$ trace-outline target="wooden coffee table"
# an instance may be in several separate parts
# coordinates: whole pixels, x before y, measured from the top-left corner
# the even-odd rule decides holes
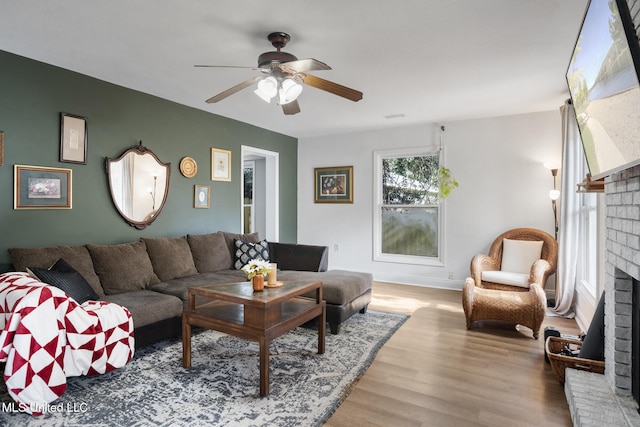
[[[266,288],[260,292],[254,292],[250,281],[230,284],[218,285],[208,285],[190,288],[188,292],[188,306],[182,313],[183,368],[191,367],[191,326],[197,326],[214,330],[246,339],[259,342],[260,378],[260,396],[267,396],[269,392],[269,347],[270,341],[311,320],[318,318],[318,354],[323,354],[325,350],[326,319],[325,302],[322,298],[322,289],[321,282],[284,282],[283,286],[278,288]],[[300,297],[315,290],[315,299]]]

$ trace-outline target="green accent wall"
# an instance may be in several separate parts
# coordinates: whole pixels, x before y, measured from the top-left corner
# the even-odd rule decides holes
[[[240,145],[248,145],[279,153],[280,175],[280,242],[295,242],[297,234],[297,139],[199,110],[63,69],[0,51],[0,129],[4,134],[4,165],[0,167],[0,272],[10,269],[7,247],[34,247],[85,243],[108,244],[129,242],[150,236],[176,236],[222,230],[240,233],[241,200],[240,195]],[[105,157],[116,157],[140,141],[163,161],[171,163],[170,187],[167,203],[155,222],[144,230],[138,230],[128,225],[118,214],[110,199],[105,168]],[[72,210],[13,210],[14,164],[67,168],[72,169]],[[60,112],[86,117],[88,132],[88,152],[86,165],[59,162]],[[211,151],[213,147],[232,151],[232,182],[210,181]],[[193,209],[194,184],[211,186],[211,207],[207,209]],[[179,172],[179,161],[186,156],[192,156],[198,164],[198,174],[189,180]]]

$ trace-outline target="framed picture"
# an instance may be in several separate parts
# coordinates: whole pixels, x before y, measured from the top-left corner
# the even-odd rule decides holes
[[[61,113],[61,124],[60,153],[60,162],[86,164],[87,148],[88,139],[87,136],[87,124],[85,118],[65,113]]]
[[[211,153],[211,179],[214,181],[231,181],[231,151],[227,150],[212,148]]]
[[[314,168],[315,178],[315,203],[353,203],[353,166],[344,166],[340,167]]]
[[[14,165],[14,181],[15,185],[14,194],[14,209],[72,209],[72,170],[68,169],[21,165]]]
[[[194,198],[194,208],[210,208],[210,187],[203,185],[195,185]]]

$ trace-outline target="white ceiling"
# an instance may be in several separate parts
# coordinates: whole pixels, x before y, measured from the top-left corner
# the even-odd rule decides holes
[[[76,0],[0,0],[0,49],[180,103],[291,136],[301,138],[430,122],[443,122],[557,109],[568,96],[564,76],[588,0],[300,0],[296,1],[272,0],[120,0],[98,1]],[[276,30],[291,34],[291,42],[284,50],[302,58],[316,58],[334,69],[311,74],[363,91],[364,99],[355,103],[308,86],[299,98],[302,113],[286,117],[279,106],[265,104],[248,88],[216,104],[206,104],[204,100],[259,73],[248,69],[194,68],[194,64],[255,66],[260,53],[274,50],[265,37]]]

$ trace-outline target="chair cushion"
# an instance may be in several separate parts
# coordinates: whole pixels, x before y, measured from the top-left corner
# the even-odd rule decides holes
[[[516,286],[525,288],[529,288],[529,273],[525,274],[521,273],[510,272],[504,271],[483,271],[481,277],[483,281],[502,284]]]
[[[540,259],[543,245],[543,241],[533,241],[521,240],[503,239],[503,249],[501,267],[502,271],[519,273],[528,275],[534,262]]]

